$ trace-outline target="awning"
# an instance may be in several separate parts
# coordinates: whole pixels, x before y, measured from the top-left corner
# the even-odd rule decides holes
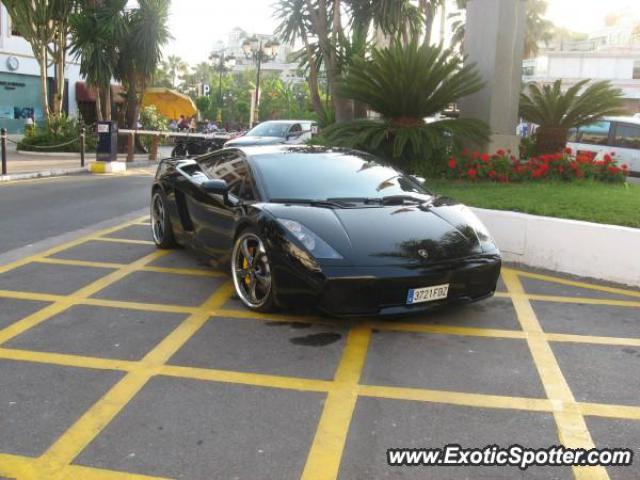
[[[76,101],[78,102],[95,103],[97,94],[95,89],[89,88],[85,82],[76,82]],[[125,102],[124,95],[124,87],[121,85],[111,85],[112,101],[113,103],[120,104]]]

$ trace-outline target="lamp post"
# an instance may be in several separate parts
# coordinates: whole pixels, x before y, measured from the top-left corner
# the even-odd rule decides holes
[[[253,119],[251,119],[251,126],[255,126],[259,120],[260,79],[262,62],[273,60],[275,60],[277,53],[278,42],[273,40],[269,40],[265,43],[255,35],[254,36],[245,40],[242,45],[242,48],[246,58],[251,59],[255,62],[257,68],[255,97]]]
[[[218,103],[217,116],[216,120],[219,125],[222,121],[222,108],[223,104],[222,83],[223,74],[233,68],[236,62],[234,55],[225,55],[225,50],[223,49],[219,51],[211,53],[209,59],[214,62],[214,66],[219,72],[219,84]]]

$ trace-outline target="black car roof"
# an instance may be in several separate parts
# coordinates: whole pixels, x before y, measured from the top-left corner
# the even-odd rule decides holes
[[[361,155],[365,152],[360,152],[355,150],[338,147],[331,147],[316,145],[286,145],[279,144],[275,145],[251,146],[233,146],[229,147],[229,150],[237,150],[242,152],[248,157],[272,156],[275,154],[300,153],[318,154],[329,153],[338,153],[347,154],[352,153]]]

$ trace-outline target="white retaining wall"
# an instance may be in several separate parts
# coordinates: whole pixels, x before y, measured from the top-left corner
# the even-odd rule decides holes
[[[503,211],[474,208],[475,212],[489,230],[501,251],[504,261],[519,263],[523,265],[614,282],[632,286],[640,286],[640,229],[539,216]]]

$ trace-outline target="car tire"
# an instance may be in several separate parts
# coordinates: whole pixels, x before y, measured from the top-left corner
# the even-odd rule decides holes
[[[231,257],[231,273],[237,296],[247,308],[254,311],[263,312],[273,312],[276,308],[274,297],[274,283],[271,266],[266,245],[257,230],[253,228],[248,228],[241,231],[236,237]]]
[[[175,248],[177,244],[167,209],[167,199],[164,193],[158,188],[153,192],[151,201],[150,212],[151,229],[154,242],[159,249],[168,249]]]

